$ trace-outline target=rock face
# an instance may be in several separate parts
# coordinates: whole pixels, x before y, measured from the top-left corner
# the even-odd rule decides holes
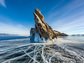
[[[34,14],[33,12],[34,16],[35,24],[35,28],[31,28],[30,35],[31,33],[31,35],[30,39],[35,41],[36,42],[42,41],[51,40],[55,38],[57,38],[55,31],[53,31],[53,29],[44,21],[44,17],[41,13],[39,9],[36,8]]]
[[[59,31],[54,30],[57,36],[69,36],[67,34],[59,32]]]

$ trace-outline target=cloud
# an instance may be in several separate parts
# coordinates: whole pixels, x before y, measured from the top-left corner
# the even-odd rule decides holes
[[[78,8],[84,5],[84,1],[82,0],[81,1],[79,0],[75,1],[77,0],[74,0],[72,1],[67,4],[67,3],[64,5],[60,7],[60,5],[64,4],[64,2],[57,6],[57,5],[52,8],[48,13],[49,13],[47,16],[47,18],[53,18],[59,15],[60,15],[60,17],[68,16],[66,15],[69,14],[71,12],[72,12]],[[57,8],[58,8],[58,9],[57,10]]]
[[[84,26],[84,19],[80,19],[73,21],[64,25],[59,28],[59,30],[63,31],[62,30],[64,31],[71,30],[73,29],[74,31],[75,28],[79,28],[81,25],[81,27]]]
[[[64,32],[71,34],[78,33],[84,33],[83,30],[84,32],[84,16],[82,14],[81,16],[75,17],[72,19],[73,15],[72,17],[67,18],[69,17],[66,17],[66,19],[56,22],[55,21],[52,25],[54,29],[59,31]],[[70,19],[68,18],[72,18]],[[54,24],[55,23],[57,24]]]
[[[24,36],[29,36],[30,34],[29,29],[30,28],[23,25],[20,23],[15,22],[14,20],[8,17],[4,16],[0,16],[0,33],[7,33],[12,34],[16,34]]]
[[[60,7],[60,5],[62,4],[58,5],[50,10],[49,13],[46,18],[46,21],[48,21],[52,28],[61,32],[70,33],[68,34],[80,33],[84,33],[84,10],[83,12],[84,8],[84,1],[82,0],[83,1],[77,0],[78,1],[75,0],[70,2],[66,4],[61,3],[63,4],[64,5]]]
[[[1,23],[0,21],[0,33],[6,33],[13,34],[17,34],[23,36],[29,36],[29,30],[25,27],[22,25],[16,25],[14,26],[9,24]]]
[[[6,7],[5,0],[0,0],[0,5],[4,7]]]

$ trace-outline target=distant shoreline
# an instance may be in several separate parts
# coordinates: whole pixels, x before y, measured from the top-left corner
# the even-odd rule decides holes
[[[2,40],[6,40],[17,39],[28,38],[30,37],[28,36],[0,36],[0,42]]]

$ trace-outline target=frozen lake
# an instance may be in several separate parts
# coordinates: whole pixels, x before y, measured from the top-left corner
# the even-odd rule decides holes
[[[29,37],[17,38],[8,39],[0,40],[0,63],[57,63],[55,62],[62,63],[83,63],[84,61],[84,36],[69,36],[65,37],[61,37],[56,40],[52,43],[53,42],[39,43],[32,43],[31,44],[30,39]]]

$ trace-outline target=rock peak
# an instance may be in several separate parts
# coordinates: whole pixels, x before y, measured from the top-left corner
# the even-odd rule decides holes
[[[44,21],[44,17],[41,13],[39,9],[35,8],[35,12],[33,13],[34,15],[35,24],[35,28],[31,28],[30,35],[31,33],[31,35],[30,39],[35,41],[36,42],[42,41],[51,40],[55,38],[57,38],[56,34],[50,26]]]
[[[41,11],[37,8],[35,8],[35,13],[36,11],[39,12]]]

